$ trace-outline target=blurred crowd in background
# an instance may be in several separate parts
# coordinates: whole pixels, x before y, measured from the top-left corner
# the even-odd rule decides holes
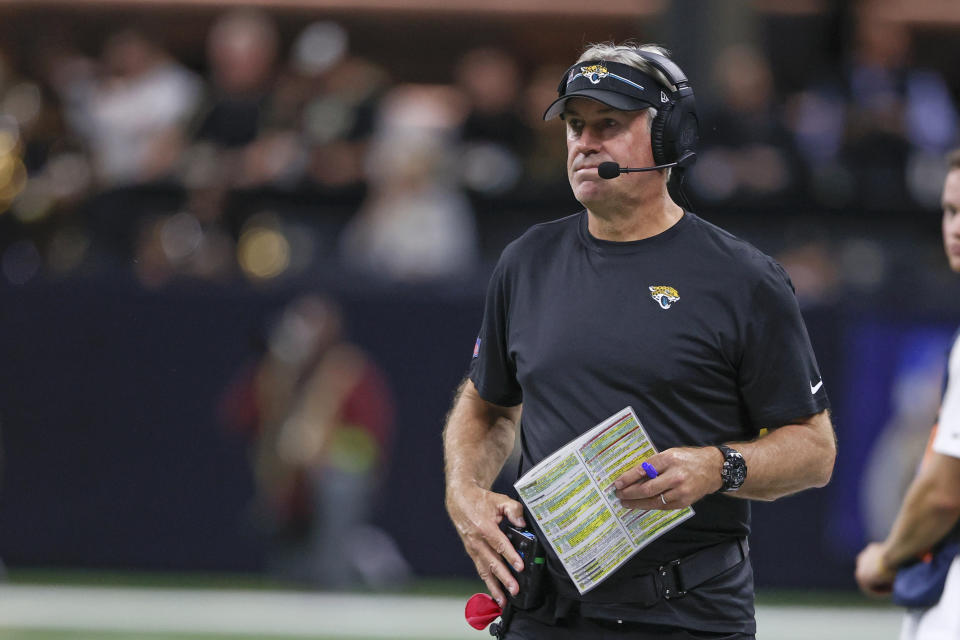
[[[144,27],[118,28],[94,51],[82,51],[61,39],[40,42],[27,69],[0,51],[0,265],[3,279],[12,284],[111,270],[132,274],[146,288],[177,280],[273,282],[333,265],[391,281],[418,282],[468,277],[488,267],[507,241],[531,223],[576,212],[565,178],[562,125],[540,120],[568,60],[527,69],[509,50],[491,46],[458,52],[453,79],[422,85],[391,77],[382,62],[355,55],[348,30],[332,20],[306,23],[290,43],[282,42],[270,13],[240,8],[220,14],[207,33],[203,69],[189,67]],[[779,94],[767,55],[749,43],[729,47],[711,63],[719,101],[700,103],[703,145],[689,182],[698,213],[725,226],[724,214],[762,224],[774,217],[781,228],[792,219],[821,218],[795,241],[764,249],[778,252],[806,301],[826,299],[853,288],[868,292],[888,285],[896,253],[865,236],[838,242],[830,223],[890,218],[937,210],[944,152],[958,143],[958,93],[936,69],[913,66],[908,27],[859,13],[840,66],[810,75],[819,79],[801,91]],[[908,255],[904,262],[925,265],[925,256]]]

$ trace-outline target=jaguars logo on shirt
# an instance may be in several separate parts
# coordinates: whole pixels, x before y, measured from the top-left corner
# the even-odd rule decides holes
[[[648,286],[653,300],[657,302],[662,309],[669,309],[671,305],[679,300],[679,294],[675,288],[668,286],[659,285],[661,286]]]

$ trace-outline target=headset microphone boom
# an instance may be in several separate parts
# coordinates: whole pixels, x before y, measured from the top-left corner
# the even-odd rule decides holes
[[[684,168],[695,161],[695,153],[687,151],[677,161],[648,167],[638,168],[630,168],[620,167],[618,163],[611,161],[601,163],[598,167],[598,173],[601,178],[608,179],[619,177],[622,173],[637,172],[644,172],[664,169],[673,167]]]

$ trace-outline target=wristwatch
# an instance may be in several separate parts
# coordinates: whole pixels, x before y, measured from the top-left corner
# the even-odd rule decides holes
[[[721,470],[722,487],[718,491],[718,493],[729,492],[738,490],[745,481],[747,474],[747,466],[745,460],[740,452],[725,445],[714,445],[720,450],[724,457],[724,461]]]

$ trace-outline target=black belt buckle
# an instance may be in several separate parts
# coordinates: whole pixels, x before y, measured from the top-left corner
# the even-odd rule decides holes
[[[659,581],[662,587],[664,599],[669,600],[685,596],[687,592],[683,588],[679,568],[681,561],[680,559],[675,559],[667,564],[659,567],[657,571]]]

